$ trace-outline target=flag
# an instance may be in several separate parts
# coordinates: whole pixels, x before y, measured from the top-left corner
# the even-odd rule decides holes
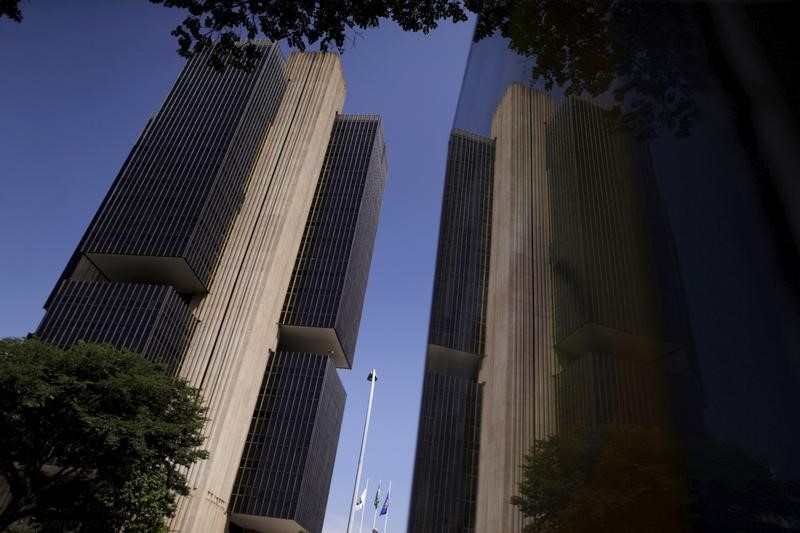
[[[367,494],[367,490],[366,486],[361,495],[357,498],[355,506],[355,510],[359,510],[363,508],[364,504]]]
[[[383,506],[379,514],[381,516],[386,515],[388,512],[389,498],[389,493],[387,492]]]
[[[379,484],[376,493],[374,501],[374,508],[377,510],[380,504],[380,482]]]

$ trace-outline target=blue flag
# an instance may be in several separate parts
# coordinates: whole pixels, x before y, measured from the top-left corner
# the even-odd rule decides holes
[[[385,515],[388,513],[389,495],[388,491],[383,505],[381,510],[379,514],[381,516]]]

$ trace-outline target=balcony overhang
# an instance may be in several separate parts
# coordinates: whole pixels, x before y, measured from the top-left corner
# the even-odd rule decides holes
[[[572,356],[578,356],[588,353],[601,353],[640,361],[645,360],[653,361],[664,355],[679,349],[680,345],[649,337],[629,333],[595,323],[585,323],[571,333],[556,344],[556,348],[563,353]]]
[[[352,362],[344,352],[337,334],[334,328],[328,328],[279,324],[278,350],[285,351],[325,354],[329,355],[335,367],[351,369]]]
[[[230,521],[243,528],[265,533],[296,533],[307,530],[295,520],[282,518],[232,513],[230,516]]]
[[[428,344],[426,360],[426,371],[459,377],[466,379],[473,379],[477,378],[478,373],[482,356],[468,352],[458,350],[435,344]]]
[[[173,286],[176,291],[183,293],[206,293],[207,289],[194,272],[186,260],[181,257],[170,257],[84,252],[85,257],[110,281],[117,282],[138,283]]]

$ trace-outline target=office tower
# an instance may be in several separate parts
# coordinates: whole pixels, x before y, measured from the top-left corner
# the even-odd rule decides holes
[[[552,218],[552,246],[550,251],[555,283],[555,345],[561,359],[557,378],[560,431],[614,424],[656,425],[671,430],[698,432],[701,427],[701,391],[681,279],[668,220],[658,191],[648,146],[614,124],[607,109],[585,98],[567,97],[547,125],[547,156]]]
[[[231,498],[230,515],[232,531],[296,532],[300,531],[319,532],[322,527],[346,395],[329,355],[310,353],[280,351],[270,356]]]
[[[563,86],[548,91],[554,103],[548,113],[545,96],[530,90],[535,57],[521,58],[499,33],[472,44],[453,126],[495,141],[494,194],[484,353],[476,386],[482,391],[475,531],[518,531],[522,525],[507,499],[524,444],[549,433],[614,424],[656,425],[679,437],[705,435],[765,460],[778,479],[798,480],[800,431],[796,418],[800,379],[798,340],[800,317],[796,242],[791,212],[799,212],[787,182],[794,160],[786,142],[797,137],[785,98],[793,93],[782,39],[773,33],[787,13],[776,7],[713,6],[710,10],[678,7],[683,28],[705,44],[702,50],[692,50],[692,38],[679,44],[685,64],[668,63],[678,74],[664,77],[660,60],[640,63],[613,85],[653,129],[639,132],[655,136],[645,144],[620,129],[601,102],[615,98],[612,90],[595,100],[565,96]],[[446,486],[447,473],[437,470],[426,445],[454,426],[435,427],[433,415],[445,412],[447,395],[433,396],[426,371],[412,497],[429,497],[427,486]],[[700,83],[666,96],[667,105],[679,94],[699,111],[684,124],[660,113],[661,102],[646,99],[654,80],[683,83],[687,78]],[[442,531],[467,531],[418,504],[412,506],[409,531],[426,531],[424,524],[437,524]],[[612,35],[632,51],[655,44],[659,53],[677,48],[648,41],[652,33]],[[445,184],[444,207],[448,206],[453,185]],[[525,30],[512,14],[509,27]],[[537,254],[545,251],[549,274]],[[650,47],[640,57],[654,58]]]
[[[166,285],[119,283],[73,279],[63,279],[51,299],[47,312],[38,328],[37,335],[42,339],[65,348],[82,339],[108,343],[134,351],[165,365],[167,372],[175,373],[182,353],[186,346],[196,320],[187,305],[173,287]]]
[[[351,368],[386,173],[385,145],[379,116],[339,115],[336,119],[283,308],[279,329],[278,352],[270,357],[235,484],[230,512],[232,521],[239,526],[260,531],[321,531],[343,412],[345,395],[335,367]]]
[[[333,350],[332,359],[337,368],[351,368],[382,196],[387,174],[386,149],[380,117],[366,115],[339,115],[334,123],[315,197],[301,243],[299,252],[280,321],[280,345],[288,350],[307,350],[323,353]]]
[[[478,460],[480,441],[481,386],[478,381],[480,361],[484,354],[486,321],[486,298],[488,283],[494,140],[455,129],[450,136],[432,305],[409,520],[409,531],[474,531]]]
[[[567,97],[557,106],[551,96],[516,83],[508,86],[493,115],[491,139],[454,129],[448,163],[431,323],[431,343],[442,328],[449,343],[472,331],[481,342],[465,351],[477,356],[428,345],[409,531],[521,531],[526,521],[510,500],[518,491],[524,457],[536,440],[575,429],[627,423],[696,430],[700,424],[700,390],[671,237],[652,176],[649,153],[626,133],[613,131],[605,110],[591,102]],[[464,164],[472,153],[455,150],[453,138],[467,138],[491,148],[489,169]],[[462,191],[479,180],[488,203],[453,210],[473,198]],[[479,420],[470,420],[472,390],[477,391]],[[472,263],[482,284],[468,283]],[[483,240],[475,238],[475,226],[487,232]],[[479,286],[482,299],[472,298]],[[467,489],[470,497],[457,499]]]
[[[47,311],[37,334],[64,347],[79,339],[110,342],[161,362],[201,390],[209,419],[205,429],[208,458],[193,465],[187,473],[190,496],[180,498],[170,529],[189,532],[222,531],[227,527],[232,492],[250,427],[265,418],[264,403],[278,396],[282,405],[320,406],[308,397],[321,392],[326,404],[307,420],[308,412],[283,413],[283,422],[294,422],[297,433],[290,441],[299,445],[304,422],[312,426],[313,439],[334,453],[345,398],[334,367],[350,368],[386,170],[380,121],[375,117],[340,116],[346,89],[338,56],[324,53],[291,53],[284,63],[276,44],[260,43],[261,56],[250,71],[209,69],[205,54],[189,60],[159,111],[150,119],[45,306]],[[330,472],[312,488],[317,493],[307,512],[316,517],[323,512]],[[280,437],[256,424],[259,442],[274,446]],[[323,465],[308,461],[309,467],[332,468],[332,458]],[[310,295],[297,305],[292,295]],[[306,382],[295,378],[308,371]]]

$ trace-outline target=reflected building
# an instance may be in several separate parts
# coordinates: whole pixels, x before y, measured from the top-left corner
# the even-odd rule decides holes
[[[518,84],[512,84],[507,89],[495,111],[492,122],[492,135],[495,139],[495,152],[487,317],[486,351],[479,375],[484,391],[476,521],[476,531],[516,531],[522,529],[522,516],[509,502],[521,479],[523,458],[536,438],[544,438],[556,429],[553,379],[556,363],[552,340],[553,318],[551,310],[553,285],[548,255],[550,236],[550,212],[546,160],[546,125],[553,112],[553,97]]]
[[[493,139],[460,130],[453,130],[449,141],[444,193],[426,360],[409,521],[409,531],[475,531],[481,415],[482,386],[479,380],[480,363],[485,353],[486,335],[486,305],[491,235],[492,192],[495,146]]]
[[[457,468],[437,469],[431,453],[437,441],[462,446],[436,423],[456,428],[469,409],[436,408],[437,401],[451,407],[460,392],[444,393],[427,384],[437,357],[428,348],[409,531],[520,531],[524,521],[508,499],[517,492],[523,455],[534,441],[556,433],[613,424],[655,425],[680,435],[706,435],[765,460],[778,479],[800,479],[800,430],[795,411],[800,402],[800,293],[797,289],[796,213],[800,212],[786,172],[797,165],[773,132],[798,132],[798,120],[777,120],[775,110],[792,102],[790,63],[779,39],[767,35],[770,26],[787,35],[782,6],[714,4],[708,12],[726,31],[703,36],[712,53],[729,67],[702,65],[706,82],[692,97],[701,114],[686,138],[659,129],[647,144],[620,130],[601,101],[563,95],[557,88],[548,94],[531,85],[531,62],[518,57],[499,35],[473,43],[453,127],[481,136],[494,146],[490,214],[475,211],[471,222],[489,228],[489,255],[485,270],[483,350],[468,382],[480,392],[480,419],[470,425],[478,428],[478,465],[474,507],[459,514],[475,520],[457,522],[442,514],[432,516],[421,499],[451,509],[454,492],[431,496],[430,487],[452,487],[453,472],[473,472],[471,463],[462,461]],[[475,179],[452,173],[452,142],[443,201],[443,229],[459,187],[450,181]],[[440,236],[436,290],[445,256],[459,257]],[[435,291],[431,327],[439,313]],[[466,457],[463,447],[452,455]]]
[[[615,424],[655,425],[682,433],[701,431],[702,391],[684,294],[684,290],[669,222],[657,188],[649,147],[614,125],[606,108],[585,98],[569,97],[563,100],[547,125],[547,160],[552,220],[552,239],[549,253],[553,279],[554,344],[561,362],[557,376],[559,431]]]
[[[524,457],[535,441],[557,433],[612,424],[639,424],[692,433],[702,428],[702,393],[672,237],[655,181],[650,152],[628,134],[613,130],[604,107],[584,99],[555,97],[519,83],[509,83],[498,98],[493,90],[466,98],[463,86],[461,103],[479,100],[494,104],[489,137],[470,136],[492,149],[491,170],[463,164],[469,160],[452,139],[469,135],[454,129],[449,150],[430,334],[432,340],[442,327],[439,316],[451,317],[444,329],[455,338],[477,323],[482,343],[476,357],[428,345],[409,531],[521,531],[526,521],[509,500],[518,490]],[[484,183],[480,198],[489,198],[488,212],[475,206],[471,214],[452,208],[470,198],[462,190],[477,179]],[[471,108],[475,125],[481,125],[487,110]],[[469,270],[446,265],[476,265],[482,275],[469,277]],[[479,415],[465,394],[478,391]],[[480,302],[471,295],[482,294],[479,309],[465,308],[464,302]],[[469,74],[479,44],[474,45],[465,81]],[[477,239],[474,228],[479,226],[488,240]],[[460,106],[455,123],[467,121]],[[522,62],[517,75],[530,75]],[[458,280],[456,287],[448,289],[445,280]],[[489,250],[482,262],[470,260]]]
[[[276,44],[258,43],[262,53],[251,71],[213,71],[202,53],[188,61],[160,110],[151,118],[82,239],[46,305],[46,314],[36,334],[65,348],[78,340],[107,342],[157,361],[201,390],[207,410],[206,445],[209,457],[188,469],[189,496],[180,498],[171,531],[216,532],[246,528],[253,531],[321,531],[345,399],[337,368],[351,368],[387,170],[381,118],[368,115],[341,115],[345,92],[340,61],[333,53],[293,53],[284,61]]]

